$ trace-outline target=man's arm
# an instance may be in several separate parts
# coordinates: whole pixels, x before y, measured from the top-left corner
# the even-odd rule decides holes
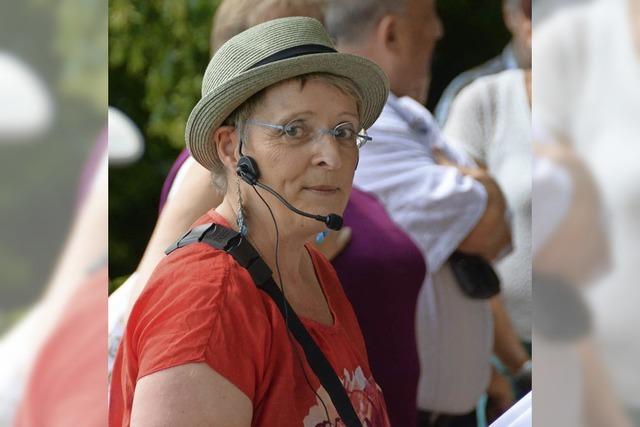
[[[133,427],[152,427],[167,426],[176,427],[209,426],[232,427],[247,427],[251,425],[252,415],[252,402],[245,394],[225,378],[203,363],[193,363],[179,366],[156,372],[140,379],[136,385],[130,424]]]
[[[524,365],[530,358],[526,350],[518,338],[505,307],[501,296],[497,295],[491,299],[491,305],[494,322],[494,353],[506,367],[512,375],[516,375]]]
[[[572,183],[571,203],[567,215],[556,228],[555,232],[539,249],[534,258],[534,271],[538,273],[562,278],[568,282],[578,285],[586,284],[608,269],[610,263],[609,240],[603,218],[603,207],[597,187],[589,170],[566,143],[560,142],[555,144],[535,145],[535,155],[549,161],[568,172]],[[534,230],[542,225],[535,223],[539,216],[535,214],[536,209],[542,209],[546,200],[537,198],[534,191],[533,205],[534,209]]]
[[[615,394],[604,365],[598,354],[597,350],[591,339],[586,339],[576,345],[582,364],[582,370],[584,377],[584,418],[588,427],[593,427],[605,425],[619,427],[631,427],[633,424],[625,413],[622,405],[618,398]]]
[[[466,173],[471,176],[483,185],[487,193],[487,206],[482,216],[473,229],[462,242],[458,248],[463,252],[479,255],[490,261],[496,259],[502,250],[511,243],[511,232],[506,215],[506,202],[503,194],[494,179],[490,177],[486,171],[479,168],[474,170],[467,170]]]
[[[486,207],[482,215],[473,228],[458,247],[460,251],[481,256],[489,261],[495,260],[504,248],[511,244],[511,231],[506,215],[507,204],[503,194],[497,183],[483,167],[473,167],[459,166],[452,162],[441,149],[433,148],[434,156],[438,164],[456,168],[463,174],[472,178],[483,186],[487,194]]]

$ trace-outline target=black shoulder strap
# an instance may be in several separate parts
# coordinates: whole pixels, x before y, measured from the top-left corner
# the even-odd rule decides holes
[[[287,326],[294,337],[302,347],[309,364],[321,383],[328,393],[343,422],[349,427],[361,427],[362,425],[340,380],[324,355],[306,329],[272,278],[272,272],[248,240],[237,232],[216,224],[204,224],[189,231],[179,240],[164,252],[168,254],[179,248],[195,242],[202,242],[228,253],[244,268],[248,270],[257,287],[269,295],[275,303],[283,316],[287,318]]]

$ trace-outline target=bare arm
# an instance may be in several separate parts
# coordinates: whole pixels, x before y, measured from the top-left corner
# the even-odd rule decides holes
[[[188,169],[178,190],[167,202],[159,218],[151,238],[140,263],[137,268],[138,278],[131,293],[127,316],[156,266],[164,255],[164,250],[184,234],[192,223],[209,210],[221,204],[222,198],[214,189],[211,183],[210,172],[196,162],[188,164]]]
[[[503,364],[507,367],[511,374],[516,374],[520,369],[530,358],[527,352],[517,336],[503,302],[502,298],[499,294],[491,299],[491,305],[494,322],[494,352]]]
[[[221,427],[247,427],[251,425],[252,415],[252,402],[243,392],[204,363],[195,363],[175,367],[160,371],[141,378],[136,385],[130,424],[133,427],[159,427],[163,426],[182,427],[216,426]]]
[[[609,250],[608,237],[602,219],[602,205],[595,182],[588,169],[566,144],[553,144],[539,145],[535,147],[536,155],[549,160],[568,171],[571,177],[573,188],[571,206],[568,213],[553,235],[536,254],[533,265],[535,272],[562,278],[570,283],[584,284],[609,267]],[[534,210],[537,203],[534,199]]]
[[[511,231],[505,215],[506,209],[506,203],[503,193],[496,182],[483,167],[472,168],[459,166],[449,160],[441,150],[433,149],[434,156],[439,165],[456,167],[460,172],[475,179],[483,186],[487,194],[487,201],[485,210],[482,216],[475,226],[458,247],[460,251],[481,256],[490,261],[495,260],[502,250],[511,243]]]
[[[487,206],[482,216],[476,225],[459,246],[459,250],[481,256],[488,260],[495,260],[503,249],[511,243],[511,232],[506,216],[506,202],[503,193],[493,178],[485,171],[479,168],[477,169],[469,169],[463,170],[464,173],[474,178],[483,185],[487,193]]]
[[[631,427],[631,423],[624,412],[619,400],[615,395],[604,367],[591,340],[586,340],[578,345],[578,351],[580,355],[584,377],[584,396],[585,400],[584,407],[586,412],[584,417],[587,426],[592,427],[605,425],[615,427]]]

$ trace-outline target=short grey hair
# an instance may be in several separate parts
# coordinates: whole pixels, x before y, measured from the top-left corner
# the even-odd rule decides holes
[[[349,42],[355,42],[369,35],[371,31],[384,15],[403,13],[406,9],[408,0],[328,0],[325,11],[325,25],[329,33],[336,43]]]

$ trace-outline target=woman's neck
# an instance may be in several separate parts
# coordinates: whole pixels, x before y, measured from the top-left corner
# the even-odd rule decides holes
[[[291,229],[278,221],[278,239],[276,239],[276,229],[268,209],[263,205],[244,209],[247,211],[245,221],[247,229],[247,236],[251,244],[255,248],[272,271],[274,280],[278,282],[277,266],[288,286],[304,278],[304,273],[308,271],[308,267],[310,262],[308,254],[303,245],[311,238],[304,233],[293,233]],[[216,211],[223,216],[234,230],[238,231],[237,220],[237,206],[226,197]],[[276,242],[278,242],[277,253],[276,252]]]

